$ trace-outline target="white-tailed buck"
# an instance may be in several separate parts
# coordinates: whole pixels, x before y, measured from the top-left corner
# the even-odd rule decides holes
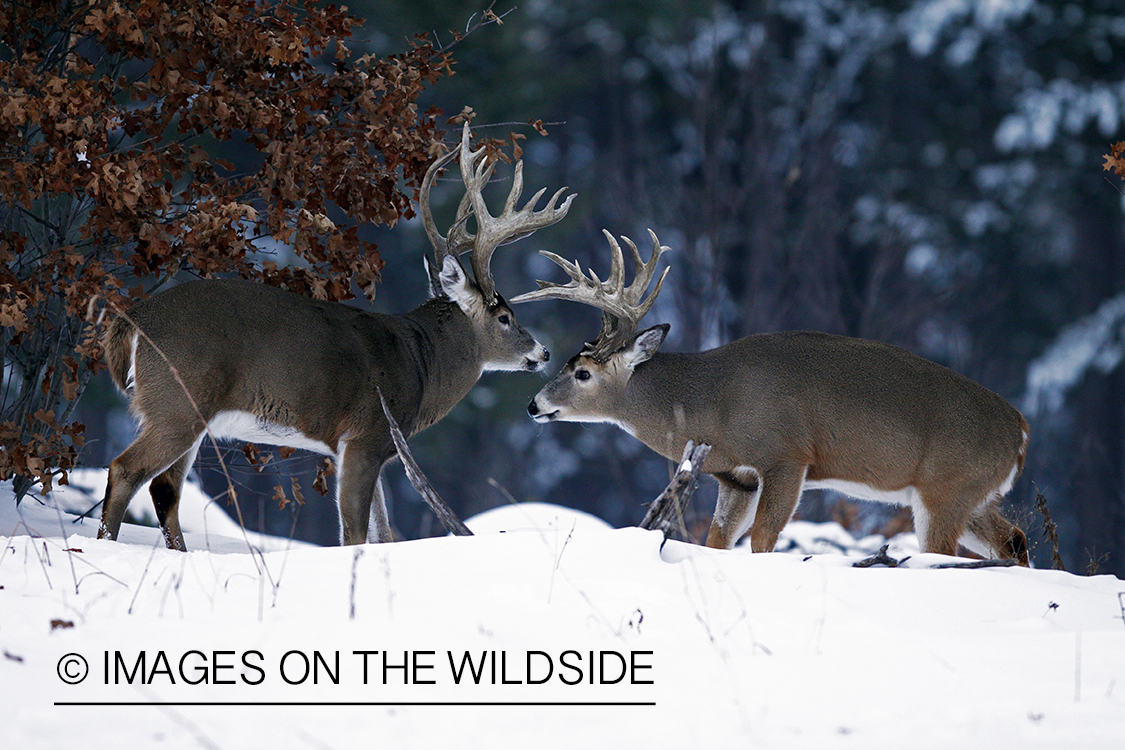
[[[542,210],[535,210],[543,189],[521,208],[515,206],[522,192],[522,164],[517,163],[506,204],[498,218],[490,215],[481,193],[496,163],[486,161],[484,148],[470,149],[467,124],[459,148],[437,160],[428,170],[420,190],[420,207],[426,232],[434,248],[436,264],[429,269],[432,298],[406,315],[371,314],[343,304],[318,301],[260,284],[227,280],[204,280],[182,284],[137,305],[114,321],[105,340],[106,361],[117,385],[131,394],[131,408],[144,425],[139,436],[111,465],[98,537],[115,539],[127,507],[138,486],[152,478],[151,495],[169,548],[185,549],[177,512],[182,481],[206,435],[309,449],[335,457],[342,542],[353,545],[367,540],[370,517],[374,517],[376,541],[389,541],[393,537],[378,482],[383,465],[396,454],[379,398],[380,389],[404,434],[410,436],[437,422],[469,392],[484,370],[539,371],[550,355],[517,323],[508,305],[496,292],[489,265],[494,249],[562,220],[574,196],[558,201],[567,188],[559,189]],[[429,205],[429,193],[437,172],[458,154],[466,193],[446,238],[437,231]],[[475,280],[467,277],[457,257],[470,249]],[[465,227],[471,216],[476,221],[475,235]]]
[[[813,332],[755,334],[712,350],[696,353],[658,353],[669,327],[662,324],[637,333],[637,324],[653,304],[665,277],[661,276],[651,296],[641,302],[664,250],[652,232],[653,254],[647,265],[627,237],[637,268],[635,283],[625,288],[622,251],[611,235],[612,267],[606,282],[553,254],[543,253],[564,268],[572,280],[564,285],[540,281],[540,290],[512,298],[514,303],[555,297],[590,304],[603,311],[601,334],[536,395],[527,410],[536,421],[608,422],[617,425],[660,454],[676,461],[689,440],[713,446],[702,470],[719,480],[718,503],[706,542],[709,547],[730,548],[750,529],[752,551],[771,551],[805,489],[830,488],[855,498],[910,505],[923,551],[956,555],[959,542],[977,553],[1028,562],[1025,534],[1002,517],[995,507],[1023,468],[1029,428],[1021,414],[1001,397],[961,375],[900,348],[877,342]]]

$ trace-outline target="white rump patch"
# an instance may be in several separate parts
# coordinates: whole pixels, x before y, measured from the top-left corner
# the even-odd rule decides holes
[[[216,439],[230,439],[303,449],[330,456],[335,456],[336,451],[320,441],[309,438],[296,429],[262,420],[251,413],[240,411],[224,411],[219,413],[208,423],[209,430]]]

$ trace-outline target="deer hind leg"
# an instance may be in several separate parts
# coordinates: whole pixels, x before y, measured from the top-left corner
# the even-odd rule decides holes
[[[130,501],[140,485],[164,472],[191,450],[196,442],[197,434],[185,430],[146,426],[139,437],[119,456],[111,463],[98,538],[116,539]]]
[[[1030,567],[1026,535],[1023,531],[1003,517],[992,500],[976,508],[969,517],[967,532],[959,539],[965,547],[987,558],[996,557],[1015,560],[1024,567]]]
[[[342,446],[337,456],[338,475],[336,484],[342,544],[348,545],[361,544],[367,541],[369,521],[374,517],[375,523],[375,539],[380,542],[394,541],[382,494],[378,482],[382,467],[388,458],[383,451],[375,450],[352,443]],[[377,503],[377,508],[372,508],[373,501]]]
[[[197,441],[191,448],[163,472],[156,476],[150,484],[150,493],[156,513],[167,547],[174,550],[186,551],[186,547],[182,534],[178,517],[178,508],[185,476],[193,464],[198,450],[199,442]]]
[[[761,487],[756,473],[752,470],[741,472],[736,471],[715,476],[719,482],[719,490],[715,514],[705,543],[708,547],[720,549],[731,549],[755,520]]]

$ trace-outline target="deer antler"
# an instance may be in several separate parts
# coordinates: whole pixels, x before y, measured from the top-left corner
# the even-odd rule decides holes
[[[420,189],[419,198],[420,211],[425,231],[434,249],[435,265],[431,270],[430,286],[432,295],[442,294],[438,279],[438,275],[447,255],[459,256],[462,246],[466,244],[464,227],[471,212],[471,204],[467,193],[462,199],[459,205],[455,222],[450,228],[448,238],[440,234],[434,220],[430,200],[431,187],[439,171],[459,154],[459,150],[454,149],[439,157],[429,168],[425,175]]]
[[[566,216],[575,194],[568,195],[561,205],[556,205],[567,188],[560,188],[551,198],[543,209],[536,211],[535,206],[547,189],[541,187],[520,210],[516,205],[523,192],[523,164],[521,159],[515,165],[512,186],[501,214],[495,217],[491,215],[480,192],[492,175],[496,161],[486,164],[483,158],[485,151],[483,145],[474,151],[469,148],[469,130],[466,122],[460,150],[461,155],[460,164],[463,181],[466,187],[466,197],[471,203],[477,226],[477,234],[465,236],[472,245],[471,261],[476,281],[486,300],[491,301],[496,297],[494,282],[490,270],[490,259],[496,248],[528,236],[541,228],[552,225]]]
[[[621,247],[607,230],[602,230],[611,246],[611,267],[609,277],[603,283],[592,269],[586,277],[577,262],[572,263],[553,253],[540,251],[545,256],[560,266],[572,280],[567,285],[538,280],[539,290],[515,296],[511,301],[515,303],[553,298],[575,301],[603,310],[601,331],[594,343],[588,343],[582,353],[603,362],[614,353],[627,345],[635,334],[639,322],[651,308],[660,292],[669,268],[665,268],[650,295],[644,300],[645,293],[654,275],[660,258],[669,248],[661,245],[655,233],[650,228],[649,233],[653,241],[653,251],[648,263],[643,261],[636,245],[627,237],[621,236],[632,252],[637,273],[630,287],[624,287],[624,262]]]
[[[496,248],[530,235],[539,229],[553,224],[565,217],[576,194],[571,194],[559,205],[558,200],[568,188],[559,188],[543,209],[536,211],[535,206],[547,188],[540,189],[520,210],[515,207],[523,191],[522,160],[515,164],[512,187],[501,214],[495,218],[490,214],[481,192],[493,174],[496,162],[484,160],[485,147],[470,148],[470,127],[465,123],[459,148],[438,158],[425,174],[419,196],[424,227],[434,249],[437,264],[431,284],[436,295],[436,274],[448,254],[458,255],[472,248],[471,261],[476,282],[487,302],[492,302],[497,298],[489,260]],[[449,163],[455,156],[460,156],[460,168],[466,192],[459,205],[455,221],[445,238],[437,231],[430,207],[430,189],[438,171]],[[475,235],[468,232],[467,225],[469,216],[476,216],[477,231]]]

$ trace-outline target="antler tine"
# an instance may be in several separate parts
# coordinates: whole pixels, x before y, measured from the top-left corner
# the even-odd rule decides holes
[[[662,288],[665,279],[671,267],[666,267],[660,276],[652,292],[644,303],[638,307],[638,312],[636,317],[638,322],[651,310]]]
[[[553,261],[563,269],[572,280],[566,284],[561,284],[538,280],[539,290],[522,294],[512,298],[511,303],[517,303],[555,298],[578,302],[592,306],[617,317],[629,317],[630,313],[629,309],[623,305],[620,294],[613,294],[607,282],[600,282],[592,271],[590,276],[585,275],[577,262],[570,262],[550,251],[539,251],[542,255]]]
[[[436,262],[439,269],[442,264],[444,256],[449,252],[449,243],[446,237],[442,236],[438,230],[434,221],[430,201],[430,192],[437,173],[451,161],[457,154],[457,150],[452,150],[437,159],[427,170],[422,183],[419,194],[419,203],[425,231],[434,249]]]
[[[454,223],[450,228],[448,236],[448,244],[451,253],[459,255],[471,248],[474,237],[467,229],[468,219],[473,213],[471,197],[467,192],[462,198],[458,207]]]
[[[488,301],[496,298],[495,286],[490,269],[490,260],[496,248],[527,236],[541,228],[552,225],[565,217],[575,195],[571,194],[559,205],[559,198],[568,188],[559,189],[543,209],[536,211],[535,206],[545,191],[541,189],[520,209],[515,208],[523,192],[523,175],[522,160],[514,168],[513,182],[501,214],[495,217],[490,214],[481,192],[494,172],[496,161],[486,164],[483,160],[486,148],[470,149],[468,142],[468,126],[466,122],[460,151],[462,178],[466,187],[466,197],[476,218],[477,230],[474,236],[462,227],[457,237],[465,244],[472,244],[472,265],[477,284]]]
[[[603,233],[611,247],[611,264],[610,273],[604,285],[607,293],[622,297],[624,277],[624,261],[621,249],[615,238],[607,230],[603,229]],[[595,281],[599,281],[598,277],[591,267],[590,274]],[[629,240],[623,237],[627,242]]]
[[[540,251],[546,257],[561,267],[572,280],[566,284],[538,281],[539,289],[513,298],[511,302],[516,303],[554,298],[575,301],[603,310],[601,330],[596,340],[586,345],[583,352],[602,362],[627,344],[636,331],[639,321],[649,312],[661,290],[669,268],[665,268],[651,294],[641,302],[654,274],[661,255],[670,248],[660,245],[655,233],[649,230],[654,243],[653,254],[647,264],[643,261],[635,244],[627,237],[621,237],[630,246],[636,265],[636,275],[634,281],[628,288],[624,287],[624,263],[620,246],[608,231],[602,230],[611,246],[611,269],[609,278],[602,283],[592,269],[586,276],[577,262],[572,263],[553,253]]]
[[[539,229],[561,220],[569,209],[570,203],[576,194],[569,195],[561,206],[556,206],[559,198],[568,188],[564,187],[558,190],[541,210],[529,212],[536,216],[550,217],[549,221],[538,223],[523,231],[519,231],[509,236],[498,244],[502,245],[509,244],[532,234]],[[536,205],[538,201],[547,189],[542,187],[525,205],[524,209],[517,213],[527,216],[530,208]]]
[[[618,277],[612,288],[621,299],[621,306],[629,312],[626,316],[603,315],[601,329],[596,340],[587,345],[584,352],[602,362],[626,345],[635,333],[639,323],[652,308],[661,289],[670,267],[665,268],[651,294],[641,303],[657,267],[661,255],[670,248],[660,245],[655,233],[649,228],[649,233],[653,240],[653,251],[648,263],[644,262],[636,245],[629,237],[623,235],[621,239],[630,247],[635,267],[634,281],[626,289],[621,278],[623,265],[622,253],[619,245],[608,231],[603,231],[611,245],[614,270],[610,272],[613,278],[615,271]]]
[[[468,216],[471,212],[471,203],[468,195],[464,196],[459,205],[455,222],[450,228],[447,236],[442,236],[438,230],[433,217],[430,196],[431,189],[439,171],[462,152],[470,136],[467,128],[463,131],[461,148],[453,149],[441,156],[427,169],[419,194],[419,203],[425,231],[434,249],[435,265],[430,270],[430,283],[431,293],[436,296],[442,293],[438,277],[446,256],[451,255],[458,256],[466,245],[471,244],[472,238],[465,229]]]
[[[504,206],[503,213],[510,213],[515,211],[515,207],[518,200],[522,195],[523,187],[523,164],[522,160],[518,160],[514,168],[512,186],[510,190]],[[531,206],[535,204],[546,188],[541,188],[535,195],[530,202]]]
[[[639,251],[633,241],[627,237],[621,237],[629,246],[632,252],[636,269],[635,281],[623,293],[628,305],[636,311],[635,318],[638,322],[649,312],[661,290],[670,267],[666,267],[648,298],[644,299],[645,293],[652,279],[661,256],[671,248],[661,245],[655,233],[650,228],[648,231],[653,241],[653,249],[651,257],[647,263],[643,262]]]
[[[671,248],[661,246],[654,232],[650,228],[648,231],[653,241],[653,251],[648,263],[643,262],[639,251],[635,243],[628,237],[621,237],[631,248],[636,269],[635,281],[626,291],[630,303],[634,305],[639,303],[652,279],[662,254]]]

